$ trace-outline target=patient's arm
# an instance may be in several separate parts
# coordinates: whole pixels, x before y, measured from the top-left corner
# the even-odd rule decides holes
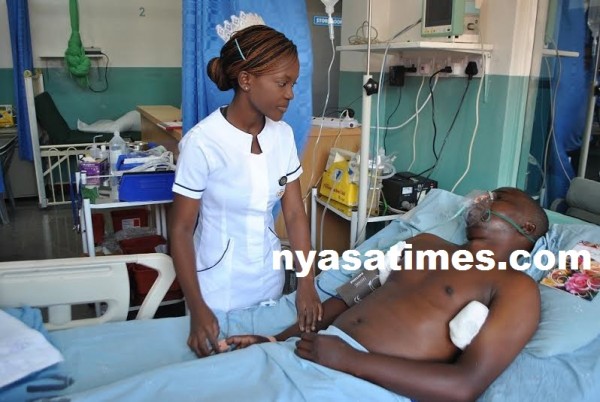
[[[333,297],[323,302],[323,319],[317,322],[317,331],[328,327],[340,314],[348,309],[347,305],[341,300]],[[236,348],[244,348],[253,344],[268,342],[272,340],[267,337],[258,335],[234,335],[236,336],[231,336],[226,339],[227,344]],[[298,323],[296,322],[295,324],[289,327],[274,337],[274,341],[283,341],[291,337],[298,336],[305,331],[300,330]]]
[[[497,291],[490,305],[490,312],[486,322],[474,340],[454,362],[419,361],[381,354],[358,351],[337,337],[317,334],[302,334],[295,353],[304,358],[334,369],[345,372],[374,383],[401,395],[422,401],[438,400],[445,401],[475,400],[505,369],[519,353],[536,330],[539,319],[539,294],[536,284],[531,280],[508,283]]]
[[[322,303],[323,309],[323,316],[322,320],[317,322],[316,331],[327,328],[339,315],[348,309],[348,306],[342,300],[332,297]],[[300,330],[298,323],[294,324],[275,336],[276,340],[281,341],[285,340],[291,337],[298,336],[304,332]]]

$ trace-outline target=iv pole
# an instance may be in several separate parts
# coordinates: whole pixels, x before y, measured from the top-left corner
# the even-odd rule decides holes
[[[592,50],[594,55],[594,63],[590,90],[588,104],[587,118],[582,140],[577,176],[585,178],[588,158],[589,150],[589,145],[591,137],[593,122],[595,105],[596,103],[598,83],[597,77],[600,58],[600,42],[598,39],[598,33],[597,30],[594,34],[594,40],[593,42],[594,46]]]
[[[365,240],[366,230],[362,229],[366,227],[367,219],[367,208],[368,200],[369,180],[368,176],[369,164],[370,135],[371,117],[371,110],[372,100],[366,88],[372,80],[370,73],[371,39],[371,25],[372,13],[371,0],[368,1],[367,38],[367,58],[366,73],[363,77],[362,110],[361,142],[360,153],[359,180],[359,189],[357,217],[358,236],[355,244],[360,244]]]

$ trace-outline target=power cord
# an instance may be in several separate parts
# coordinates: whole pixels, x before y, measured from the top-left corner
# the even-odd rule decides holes
[[[449,66],[447,66],[433,73],[429,78],[428,84],[431,101],[431,115],[433,128],[433,132],[432,149],[435,160],[433,165],[427,169],[411,177],[421,176],[421,175],[431,171],[437,164],[439,160],[439,157],[435,146],[437,137],[437,126],[435,120],[435,103],[433,91],[432,81],[438,74],[443,73],[452,73],[452,68]]]
[[[370,37],[371,43],[382,43],[378,39],[378,32],[376,28],[371,25],[370,27],[371,31],[374,31],[374,36],[371,36],[371,32],[366,32],[369,28],[369,21],[364,21],[357,29],[355,35],[348,37],[348,42],[350,45],[354,45],[367,44],[369,40],[367,33]]]
[[[390,114],[387,119],[386,122],[383,141],[383,148],[387,155],[387,147],[386,143],[389,130],[389,128],[388,127],[391,119],[397,111],[401,102],[402,97],[402,93],[401,88],[399,88],[398,95],[398,100],[394,109]]]
[[[475,124],[469,145],[467,165],[463,173],[453,186],[450,192],[454,192],[458,186],[466,176],[470,170],[472,158],[472,154],[475,140],[478,132],[480,116],[480,101],[481,91],[483,87],[483,84],[486,78],[486,66],[484,49],[483,40],[483,35],[480,31],[479,42],[481,51],[482,59],[482,73],[479,84],[475,104]]]
[[[413,128],[412,145],[412,150],[413,158],[407,170],[410,171],[416,160],[416,135],[418,130],[419,120],[419,98],[425,82],[425,78],[423,75],[415,100],[415,114],[414,114],[416,122]]]

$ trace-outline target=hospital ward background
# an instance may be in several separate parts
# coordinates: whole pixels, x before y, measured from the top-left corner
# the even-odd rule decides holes
[[[523,189],[547,211],[553,228],[533,249],[559,251],[583,240],[600,244],[600,116],[597,81],[600,28],[600,1],[568,0],[406,0],[176,1],[6,0],[0,8],[0,305],[58,346],[66,362],[51,366],[44,379],[11,391],[8,401],[73,395],[73,400],[130,400],[182,396],[172,383],[195,372],[182,364],[194,359],[185,343],[185,304],[168,255],[167,224],[179,141],[194,124],[231,98],[206,83],[205,64],[222,46],[214,27],[243,13],[255,13],[297,43],[301,73],[285,120],[293,127],[303,171],[300,182],[314,250],[384,249],[390,242],[427,230],[455,242],[453,215],[471,190],[513,186]],[[512,365],[493,384],[479,400],[557,400],[592,401],[600,399],[600,298],[581,304],[562,295],[543,304],[541,329]],[[302,369],[280,356],[287,350],[263,350],[246,359],[264,358],[266,363],[258,368],[279,379],[281,388],[251,400],[403,400],[398,396],[372,384],[320,371],[316,380],[299,376]],[[295,276],[288,271],[280,302],[218,316],[225,333],[276,333],[293,320]],[[115,180],[109,155],[115,131],[127,141],[128,160],[138,171],[121,171]],[[320,296],[328,295],[353,274],[342,270],[320,273]],[[289,245],[279,206],[275,210],[275,231],[285,250]],[[70,59],[64,55],[74,48],[78,36],[84,57]],[[154,355],[142,356],[150,342],[166,345]],[[233,390],[223,400],[235,400],[248,396]],[[101,367],[110,367],[102,376],[95,376]],[[141,389],[150,381],[156,388]],[[298,396],[297,388],[309,389]]]

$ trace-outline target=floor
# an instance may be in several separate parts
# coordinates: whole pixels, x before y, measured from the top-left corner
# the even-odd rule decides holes
[[[60,206],[43,209],[38,208],[37,198],[22,198],[14,200],[17,208],[13,209],[7,201],[7,207],[10,223],[0,226],[0,262],[75,257],[83,256],[81,236],[73,228],[73,216],[70,206]]]
[[[16,208],[12,208],[8,202],[7,206],[10,222],[4,225],[0,224],[0,262],[78,257],[87,256],[83,253],[81,236],[74,228],[73,214],[70,206],[56,206],[43,209],[39,209],[37,198],[21,198],[15,200]],[[164,317],[180,316],[185,314],[185,307],[183,302],[169,304],[159,307],[155,318]],[[82,305],[73,310],[74,317],[82,318],[92,316],[95,310],[93,305]],[[135,310],[130,313],[130,318],[134,318]]]

